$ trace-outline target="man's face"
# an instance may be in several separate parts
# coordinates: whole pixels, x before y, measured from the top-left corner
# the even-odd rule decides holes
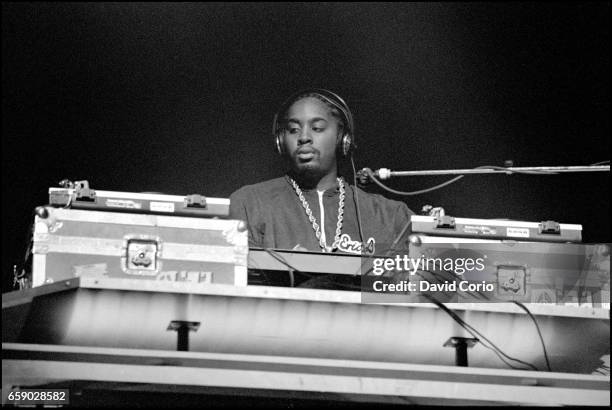
[[[336,146],[341,129],[339,120],[333,116],[330,107],[321,101],[313,97],[307,97],[294,102],[287,112],[286,128],[282,136],[285,148],[292,167],[297,172],[323,176],[336,171],[337,164],[336,157]]]

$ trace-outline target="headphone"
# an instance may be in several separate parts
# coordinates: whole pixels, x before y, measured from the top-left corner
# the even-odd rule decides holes
[[[314,94],[334,107],[338,109],[344,118],[344,134],[337,144],[337,150],[343,157],[347,157],[351,151],[356,148],[354,140],[354,129],[353,116],[346,103],[340,96],[326,89],[312,88],[302,90],[290,96],[283,104],[279,110],[275,115],[273,121],[273,127],[274,147],[277,153],[282,155],[286,152],[282,140],[282,134],[284,127],[279,124],[279,117],[284,114],[291,104],[298,100],[301,95]]]

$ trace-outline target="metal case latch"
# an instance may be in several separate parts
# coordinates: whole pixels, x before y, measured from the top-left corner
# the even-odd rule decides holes
[[[190,208],[207,208],[206,198],[204,196],[197,194],[194,194],[186,196],[185,201],[185,207]]]
[[[153,276],[160,272],[161,264],[160,258],[161,250],[161,244],[159,238],[155,238],[142,235],[140,236],[132,236],[124,238],[122,257],[122,270],[129,275],[138,275]]]
[[[561,233],[560,225],[558,222],[552,221],[548,220],[550,221],[544,221],[539,224],[539,233],[544,234],[553,234],[560,235]]]
[[[498,295],[503,296],[508,296],[512,297],[517,296],[525,296],[527,288],[527,270],[525,266],[507,265],[497,265]]]
[[[436,228],[449,229],[455,229],[455,218],[451,216],[443,215],[441,216],[437,216],[435,219],[435,226]]]
[[[74,199],[77,201],[83,201],[94,202],[96,198],[94,190],[89,188],[88,180],[84,180],[82,181],[76,181],[74,184]]]

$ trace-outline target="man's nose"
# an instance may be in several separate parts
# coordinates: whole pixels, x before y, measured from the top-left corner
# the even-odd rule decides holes
[[[312,139],[310,131],[306,128],[301,131],[298,137],[298,142],[299,144],[303,144],[307,143],[312,142]]]

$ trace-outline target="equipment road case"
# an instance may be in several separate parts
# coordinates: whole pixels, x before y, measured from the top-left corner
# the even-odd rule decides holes
[[[235,220],[123,213],[47,207],[38,207],[33,235],[32,287],[80,276],[193,282],[198,283],[220,283],[247,286],[247,267],[248,237],[241,221]]]

